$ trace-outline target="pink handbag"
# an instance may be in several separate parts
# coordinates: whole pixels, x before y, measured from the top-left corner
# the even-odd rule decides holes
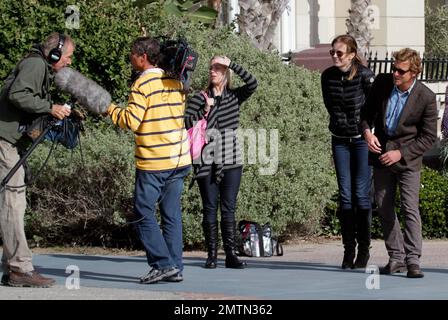
[[[201,155],[203,146],[207,143],[206,136],[207,120],[206,120],[208,113],[207,111],[204,118],[196,122],[194,126],[187,130],[187,134],[189,139],[190,145],[190,152],[192,160],[198,159]],[[207,101],[208,95],[204,91],[201,91],[201,93],[204,97]]]

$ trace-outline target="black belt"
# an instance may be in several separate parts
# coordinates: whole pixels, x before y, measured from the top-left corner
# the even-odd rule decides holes
[[[361,137],[339,137],[332,135],[332,138],[340,141],[347,142],[351,142],[349,143],[356,141],[363,140],[363,139],[362,135]]]

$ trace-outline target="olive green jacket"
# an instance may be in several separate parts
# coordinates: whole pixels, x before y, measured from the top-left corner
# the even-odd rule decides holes
[[[0,93],[0,138],[1,138],[15,145],[22,136],[22,131],[25,125],[29,123],[38,116],[45,113],[50,113],[51,109],[51,99],[49,93],[49,86],[51,67],[36,50],[32,50],[32,53],[17,64],[15,68],[7,78]]]

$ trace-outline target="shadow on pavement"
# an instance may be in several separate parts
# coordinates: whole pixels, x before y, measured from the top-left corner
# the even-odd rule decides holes
[[[119,256],[105,256],[97,255],[99,256],[93,255],[81,255],[59,254],[43,254],[46,256],[58,258],[78,260],[87,261],[109,261],[117,263],[132,262],[146,261],[146,257],[144,256],[135,256],[131,257]]]
[[[87,271],[80,271],[81,278],[85,280],[90,280],[110,282],[131,283],[139,283],[139,276],[143,275],[148,269],[146,261],[146,257],[100,256],[53,254],[48,256],[56,259],[88,261],[106,261],[112,263],[106,267],[110,273]],[[248,263],[248,266],[241,275],[243,277],[252,270],[259,272],[263,269],[269,269],[279,271],[285,270],[286,271],[313,271],[339,273],[365,273],[365,269],[343,270],[339,265],[335,265],[311,262],[299,262],[275,260],[246,259],[240,257]],[[206,276],[202,272],[205,259],[202,257],[184,257],[184,266],[193,268],[189,270],[189,277]],[[38,271],[51,276],[55,276],[65,278],[68,276],[64,269],[54,268],[49,268],[36,266]],[[232,272],[233,269],[225,269],[225,263],[223,258],[218,259],[218,271],[210,273],[212,277],[219,276],[220,271]],[[436,268],[426,268],[423,266],[422,270],[427,274],[435,273],[448,274],[448,269]],[[115,264],[120,264],[124,262],[137,263],[120,271],[120,267],[115,269]],[[82,270],[96,270],[95,264],[88,264],[87,266],[83,266]],[[143,274],[134,276],[126,275],[126,273],[139,271]],[[392,275],[406,278],[406,273]],[[104,265],[97,267],[104,268]]]
[[[87,271],[81,271],[80,274],[81,279],[85,280],[89,280],[113,282],[134,283],[139,283],[139,277],[135,276],[130,276],[118,274],[113,274],[99,273]],[[36,265],[36,269],[40,272],[46,275],[66,278],[69,274],[65,273],[65,269],[48,268],[37,266]]]

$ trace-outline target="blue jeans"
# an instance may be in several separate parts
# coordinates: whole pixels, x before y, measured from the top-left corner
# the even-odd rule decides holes
[[[242,167],[238,167],[233,169],[224,170],[224,176],[219,184],[216,183],[212,174],[197,180],[202,199],[203,207],[203,223],[215,224],[217,221],[218,197],[220,201],[221,215],[221,221],[235,223],[235,213],[237,196],[239,191],[242,173]]]
[[[371,209],[370,193],[371,181],[371,169],[368,164],[368,148],[366,142],[362,138],[339,138],[332,136],[332,148],[339,190],[340,209],[347,210],[357,207],[360,209]]]
[[[174,266],[183,271],[182,254],[183,249],[182,226],[181,197],[185,176],[190,172],[190,166],[156,173],[147,171],[136,170],[134,209],[137,220],[142,219],[136,224],[136,229],[145,250],[149,266],[158,269]],[[160,228],[156,217],[157,203],[159,203],[162,234]]]

